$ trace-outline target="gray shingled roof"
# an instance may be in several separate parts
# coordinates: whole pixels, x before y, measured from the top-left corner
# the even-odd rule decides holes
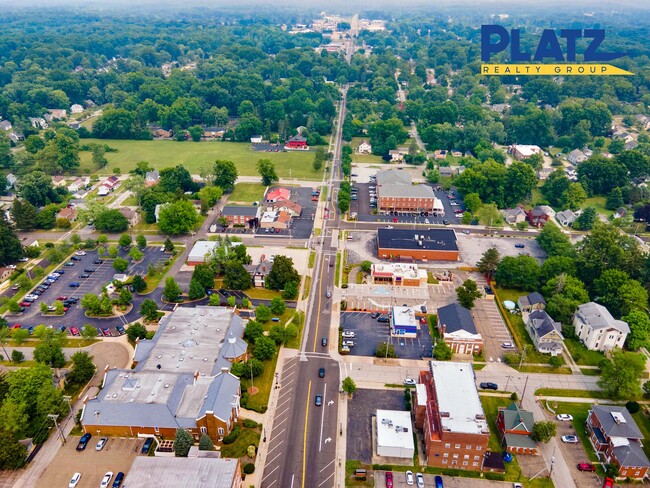
[[[208,393],[202,405],[197,418],[205,416],[207,412],[211,411],[219,419],[226,421],[230,418],[233,406],[239,393],[239,379],[230,373],[222,373],[215,377],[208,390]]]
[[[601,425],[603,433],[609,437],[618,437],[638,439],[643,439],[643,435],[639,429],[631,415],[624,406],[612,406],[592,405],[591,409],[597,417]],[[614,413],[617,417],[621,417],[625,420],[617,422],[612,414]]]
[[[223,207],[221,214],[224,216],[245,216],[256,217],[260,207],[254,206],[243,206],[231,205],[227,205]]]
[[[631,441],[629,445],[618,446],[613,448],[613,452],[617,460],[621,466],[646,467],[650,467],[650,463],[639,442]]]
[[[590,325],[594,329],[614,328],[615,329],[628,334],[630,331],[628,324],[621,320],[615,320],[606,307],[594,302],[589,302],[579,306],[576,313],[577,317],[585,323]]]
[[[535,310],[529,314],[528,321],[540,339],[552,332],[555,331],[562,335],[561,326],[560,322],[554,322],[550,316],[544,310]]]
[[[377,172],[377,185],[401,185],[412,186],[412,181],[411,176],[406,172],[394,170],[385,170],[383,171]]]
[[[445,326],[446,333],[451,333],[463,330],[473,334],[477,334],[477,330],[470,312],[467,308],[463,307],[457,303],[453,303],[438,309],[438,321]]]
[[[420,184],[416,185],[394,184],[383,184],[379,186],[378,193],[379,197],[414,198],[436,198],[433,189],[429,186]]]

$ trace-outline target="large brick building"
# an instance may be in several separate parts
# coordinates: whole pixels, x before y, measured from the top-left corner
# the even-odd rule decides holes
[[[427,215],[444,216],[444,208],[442,202],[435,197],[432,187],[423,184],[413,185],[409,174],[402,171],[390,170],[377,172],[377,194],[378,198],[377,207],[379,213],[402,212],[421,212]]]
[[[437,467],[479,471],[482,467],[482,463],[487,450],[490,434],[487,421],[485,417],[475,384],[473,366],[469,363],[430,361],[429,370],[420,372],[414,403],[416,427],[422,428],[425,447],[424,453],[427,465]]]
[[[459,257],[456,234],[453,229],[431,229],[427,230],[413,229],[385,229],[377,229],[377,245],[379,258],[395,261],[457,261]]]
[[[259,219],[260,207],[256,206],[249,206],[227,205],[223,207],[221,214],[227,221],[229,226],[238,225],[249,225],[253,227],[257,225]]]

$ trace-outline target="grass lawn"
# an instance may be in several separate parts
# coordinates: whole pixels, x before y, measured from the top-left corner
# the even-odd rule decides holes
[[[128,197],[122,202],[122,206],[138,206],[138,200],[136,196],[134,195],[132,195]]]
[[[167,272],[176,260],[182,253],[182,249],[179,249],[180,246],[175,246],[176,251],[177,250],[176,254],[170,257],[169,261],[169,265],[163,267],[162,271],[149,275],[148,274],[144,277],[147,284],[147,286],[141,294],[144,295],[151,293],[156,288]]]
[[[243,422],[237,422],[241,430],[238,438],[231,444],[225,444],[220,447],[221,456],[228,458],[241,458],[247,456],[247,450],[248,446],[253,445],[259,446],[261,434],[261,428],[250,429],[243,427]]]
[[[605,393],[599,390],[575,390],[571,389],[549,388],[541,388],[535,391],[535,396],[559,396],[564,397],[587,398],[593,398],[606,399],[609,397]]]
[[[311,282],[311,276],[305,276],[303,280],[303,290],[302,299],[304,300],[308,298],[310,292]]]
[[[353,162],[366,163],[384,163],[381,156],[370,154],[357,154],[358,145],[365,139],[360,137],[354,137],[349,145],[353,148],[352,160]]]
[[[597,366],[605,359],[604,354],[598,351],[593,351],[589,350],[575,338],[566,338],[564,342],[572,356],[576,364],[586,366]]]
[[[262,299],[271,300],[277,297],[282,297],[282,293],[278,291],[264,288],[251,288],[244,291],[250,298],[255,299]]]
[[[341,270],[341,253],[337,253],[336,255],[335,272],[335,278],[334,285],[338,287],[339,281],[339,277]]]
[[[614,214],[614,211],[609,210],[605,208],[606,197],[591,197],[593,198],[588,198],[582,203],[581,208],[585,209],[590,206],[595,208],[597,212],[602,214],[609,218]]]
[[[311,251],[309,256],[308,267],[311,268],[309,269],[314,268],[316,255],[315,251]]]
[[[573,419],[572,424],[575,430],[576,434],[580,439],[590,462],[597,462],[599,461],[590,442],[586,433],[585,424],[590,407],[590,403],[569,403],[549,402],[550,405],[556,413],[563,413],[572,415]],[[598,474],[602,475],[604,473],[601,466],[597,464],[596,466]],[[546,407],[546,402],[542,402],[542,406]]]
[[[116,140],[84,139],[85,144],[95,143],[108,145],[118,150],[105,155],[109,162],[103,173],[111,173],[116,166],[123,174],[135,168],[136,163],[140,161],[148,161],[152,167],[158,169],[183,164],[190,173],[198,174],[201,168],[213,164],[216,159],[230,160],[234,162],[240,175],[253,176],[258,175],[256,164],[259,159],[268,159],[275,163],[277,173],[280,178],[289,177],[301,179],[320,180],[324,171],[314,171],[312,166],[313,152],[294,151],[288,152],[257,152],[252,150],[250,143],[241,143],[216,141],[212,142],[204,141],[197,143],[193,142]],[[80,155],[81,161],[81,169],[88,168],[95,170],[90,152],[82,151]]]
[[[261,376],[253,379],[253,386],[259,390],[255,395],[249,396],[246,408],[260,412],[265,412],[267,407],[271,389],[274,382],[276,365],[278,357],[278,351],[271,360],[264,361],[264,371]],[[249,379],[241,378],[241,384],[242,392],[247,390],[251,385],[251,380]]]
[[[295,349],[299,349],[302,339],[302,333],[304,325],[304,312],[297,311],[299,312],[295,312],[293,321],[291,323],[297,325],[299,332],[296,337],[285,344],[285,347]]]
[[[256,201],[262,201],[266,189],[267,188],[260,183],[237,183],[234,188],[233,192],[228,197],[228,203],[239,203],[249,205]]]
[[[636,423],[644,436],[645,439],[650,439],[650,418],[646,412],[644,412],[645,408],[641,405],[641,410],[635,414],[632,415]],[[650,444],[647,442],[643,442],[643,447],[645,454],[650,457]]]

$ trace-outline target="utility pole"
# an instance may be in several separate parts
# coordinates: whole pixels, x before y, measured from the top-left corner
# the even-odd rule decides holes
[[[69,406],[69,413],[72,414],[71,397],[72,396],[66,395],[62,396],[63,400],[67,402]]]
[[[529,377],[527,374],[525,384],[521,395],[520,402],[519,406],[522,407],[523,401],[525,394]]]
[[[60,433],[62,444],[65,445],[66,441],[64,434],[60,426],[57,422],[58,415],[56,414],[48,414],[47,417],[53,420],[56,429],[58,429]]]

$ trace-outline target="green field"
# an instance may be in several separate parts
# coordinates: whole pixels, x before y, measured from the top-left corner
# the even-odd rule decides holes
[[[248,204],[249,205],[256,201],[260,201],[263,199],[266,187],[259,183],[237,183],[234,188],[233,192],[228,197],[228,203]]]
[[[353,148],[352,160],[353,162],[364,163],[384,163],[381,156],[370,154],[357,154],[357,150],[360,143],[368,138],[354,137],[349,145]]]
[[[269,159],[275,163],[277,175],[281,178],[293,178],[315,180],[321,180],[323,171],[314,171],[312,167],[314,152],[254,152],[249,143],[219,142],[183,142],[160,140],[150,141],[83,139],[84,144],[106,144],[118,150],[117,152],[110,152],[105,155],[109,163],[102,173],[112,173],[116,167],[124,174],[135,168],[138,161],[147,161],[155,168],[160,169],[182,163],[192,174],[198,174],[203,167],[207,167],[218,159],[231,160],[236,164],[239,174],[243,176],[258,176],[256,166],[258,159]],[[90,152],[84,151],[80,153],[82,171],[85,167],[95,172],[96,168],[92,163],[92,156]]]

